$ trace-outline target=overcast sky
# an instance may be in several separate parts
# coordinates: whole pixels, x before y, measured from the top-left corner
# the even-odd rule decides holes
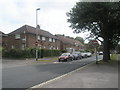
[[[67,11],[68,13],[75,4],[75,3],[80,0],[1,0],[0,3],[0,12],[1,10],[0,17],[0,31],[1,31],[7,34],[13,31],[26,24],[35,27],[36,25],[36,8],[41,8],[41,9],[38,13],[38,23],[41,27],[41,29],[48,31],[53,34],[66,34],[64,35],[74,37],[79,36],[85,38],[86,34],[80,33],[82,34],[74,34],[72,29],[68,26],[71,24],[67,22],[67,18],[66,13]]]

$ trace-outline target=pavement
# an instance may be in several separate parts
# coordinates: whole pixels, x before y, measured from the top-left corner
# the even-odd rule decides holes
[[[54,79],[32,87],[30,88],[118,88],[118,62],[115,62],[111,63],[100,63],[98,64],[92,63],[76,70],[72,72],[67,74],[60,77],[58,77]],[[119,54],[118,60],[120,60],[120,56]]]

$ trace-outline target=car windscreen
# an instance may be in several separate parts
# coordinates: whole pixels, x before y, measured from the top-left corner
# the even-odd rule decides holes
[[[69,56],[67,54],[63,54],[60,56]]]

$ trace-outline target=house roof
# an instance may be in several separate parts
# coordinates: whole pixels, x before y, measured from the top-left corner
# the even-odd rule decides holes
[[[60,41],[66,44],[73,44],[70,42],[69,41],[65,36],[61,35],[54,35],[57,36]]]
[[[0,33],[0,34],[4,34],[1,30]]]
[[[36,28],[28,25],[25,25],[21,27],[10,33],[8,34],[11,35],[20,33],[24,33],[24,30],[26,34],[27,33],[36,34]],[[53,35],[49,32],[41,29],[38,29],[38,35],[40,35],[46,37],[57,39],[59,39],[57,37]]]
[[[1,31],[0,32],[0,36],[8,36],[6,34]]]

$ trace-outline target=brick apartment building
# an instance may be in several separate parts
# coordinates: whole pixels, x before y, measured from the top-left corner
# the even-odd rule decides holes
[[[83,49],[83,44],[77,40],[72,39],[67,37],[63,35],[53,35],[47,31],[40,29],[36,30],[36,28],[28,25],[25,25],[8,34],[7,35],[3,33],[2,35],[3,41],[2,39],[2,44],[4,48],[13,49],[15,48],[20,49],[31,48],[35,48],[36,46],[35,47],[36,37],[36,31],[38,31],[38,47],[41,48],[46,49],[61,50],[69,51],[71,50],[73,51],[78,50],[76,51]]]
[[[82,50],[83,49],[83,45],[80,41],[72,39],[72,38],[67,37],[63,35],[56,35],[54,36],[58,37],[61,42],[60,41],[60,46],[61,50],[66,50],[71,52],[71,50],[74,51]]]
[[[0,47],[6,48],[7,46],[7,40],[8,42],[7,36],[9,36],[0,31]]]
[[[12,32],[8,34],[7,39],[8,37],[8,39],[7,43],[10,44],[6,47],[9,48],[7,49],[12,48],[22,49],[27,48],[35,48],[36,36],[36,30],[37,32],[36,28],[35,28],[31,26],[25,25]],[[38,38],[37,36],[38,40],[38,46],[39,48],[50,49],[54,49],[59,50],[60,48],[60,42],[58,38],[50,33],[44,30],[40,29],[38,29]]]

